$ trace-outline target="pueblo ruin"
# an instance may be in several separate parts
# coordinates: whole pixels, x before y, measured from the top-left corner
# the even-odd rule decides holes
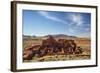
[[[43,40],[42,39],[42,44],[40,45],[31,46],[30,48],[27,48],[23,50],[23,59],[26,60],[31,60],[33,56],[34,58],[36,56],[40,58],[41,57],[48,55],[70,55],[74,54],[72,55],[77,54],[82,54],[82,52],[83,52],[81,47],[79,45],[78,47],[74,40],[70,39],[59,39],[57,40],[51,36],[50,35],[47,39]]]

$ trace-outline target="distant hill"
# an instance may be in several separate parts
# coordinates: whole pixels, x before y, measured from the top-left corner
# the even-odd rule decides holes
[[[23,35],[24,38],[40,38],[45,39],[50,37],[48,36],[51,36],[56,39],[74,39],[78,37],[74,36],[71,36],[63,34],[55,34],[57,35],[52,35],[40,36],[42,37],[38,36],[34,36],[36,35],[31,36],[27,35]]]
[[[23,38],[36,38],[36,36],[35,36],[23,35]]]
[[[60,39],[60,38],[67,39],[65,38],[70,39],[78,38],[75,36],[71,36],[63,34],[59,34],[55,35],[48,35],[44,36],[44,38],[48,38],[50,36],[55,37],[53,38]]]

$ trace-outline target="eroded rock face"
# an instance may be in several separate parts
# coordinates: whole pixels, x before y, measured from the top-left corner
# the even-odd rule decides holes
[[[24,49],[23,54],[23,59],[26,60],[31,60],[33,56],[36,56],[34,55],[39,54],[39,51],[40,45],[37,45],[33,46],[29,48]]]
[[[77,44],[73,41],[75,40],[71,40],[61,39],[56,40],[51,36],[45,40],[43,40],[41,45],[36,45],[24,50],[23,55],[23,59],[29,60],[33,58],[32,57],[36,56],[37,55],[39,56],[37,57],[42,57],[46,55],[61,54],[67,54],[65,55],[73,54],[78,54],[82,53],[82,48],[77,46]]]
[[[31,60],[33,55],[33,51],[28,49],[29,50],[24,50],[23,55],[23,59],[26,60]]]
[[[51,36],[47,39],[42,41],[42,46],[47,47],[56,46],[57,45],[57,41]]]

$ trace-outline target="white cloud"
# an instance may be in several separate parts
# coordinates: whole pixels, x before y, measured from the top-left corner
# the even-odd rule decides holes
[[[71,33],[75,33],[77,31],[74,29],[70,28],[68,31]]]
[[[76,24],[76,26],[82,26],[83,22],[83,17],[79,14],[70,14],[69,13],[68,18],[72,21],[71,24]]]
[[[91,36],[88,28],[85,29],[81,28],[77,29],[79,28],[75,29],[77,28],[70,28],[69,30],[68,28],[69,35],[73,35],[79,37],[86,38],[90,38],[90,36]],[[80,32],[80,30],[81,30],[81,31]]]
[[[52,16],[47,12],[45,11],[38,11],[38,13],[48,19],[58,22],[65,24],[66,24],[68,23],[64,21],[59,18]]]

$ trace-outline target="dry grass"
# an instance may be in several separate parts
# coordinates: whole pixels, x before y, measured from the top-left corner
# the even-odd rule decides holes
[[[40,39],[24,39],[23,42],[23,49],[30,48],[32,46],[37,45],[42,43],[42,40]]]

